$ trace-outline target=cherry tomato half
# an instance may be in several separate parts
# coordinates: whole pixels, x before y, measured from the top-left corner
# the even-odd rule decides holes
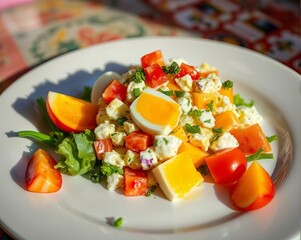
[[[236,182],[242,175],[245,171],[247,167],[247,160],[244,154],[241,150],[237,148],[231,149],[225,149],[211,155],[205,159],[206,163],[211,174],[214,180],[218,184],[223,184]]]

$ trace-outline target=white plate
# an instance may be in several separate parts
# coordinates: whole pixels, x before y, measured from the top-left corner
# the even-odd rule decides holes
[[[160,38],[156,37],[118,41],[87,48],[64,55],[42,65],[22,77],[2,94],[0,108],[1,116],[0,205],[0,223],[14,238],[27,240],[44,239],[116,239],[199,239],[263,239],[267,240],[284,239],[292,239],[299,236],[301,196],[300,180],[301,172],[301,131],[300,127],[301,113],[300,75],[275,61],[253,52],[234,46],[207,40],[180,38]],[[259,210],[246,213],[242,213],[232,210],[229,204],[227,192],[224,188],[206,184],[183,200],[173,203],[169,202],[158,193],[150,197],[127,198],[116,192],[110,192],[100,185],[92,183],[82,177],[63,177],[63,188],[56,194],[34,194],[25,191],[23,181],[26,164],[32,152],[38,147],[29,140],[14,137],[14,132],[21,130],[45,129],[45,125],[35,106],[36,97],[45,96],[49,90],[77,96],[86,85],[91,86],[100,74],[109,70],[123,72],[130,64],[139,64],[140,56],[157,49],[162,50],[166,60],[170,58],[183,58],[193,65],[207,62],[217,67],[220,71],[222,80],[230,79],[234,81],[235,90],[247,99],[254,99],[258,110],[265,117],[264,129],[267,135],[277,134],[280,140],[273,144],[276,160],[267,160],[260,162],[272,175],[277,187],[276,196],[269,205]],[[124,217],[122,229],[117,229],[107,224],[108,218]]]

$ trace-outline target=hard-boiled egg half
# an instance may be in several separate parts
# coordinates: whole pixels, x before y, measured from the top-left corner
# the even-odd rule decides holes
[[[131,104],[130,109],[130,113],[133,121],[137,124],[139,128],[148,133],[152,135],[167,135],[178,125],[179,119],[181,113],[179,104],[165,94],[150,88],[145,89],[139,97]]]
[[[173,201],[183,197],[194,189],[201,184],[204,180],[202,176],[196,169],[192,161],[188,152],[183,152],[155,167],[152,171],[155,177],[166,197],[171,201]]]

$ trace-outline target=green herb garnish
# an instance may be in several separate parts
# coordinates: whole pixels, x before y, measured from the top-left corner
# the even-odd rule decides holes
[[[134,88],[133,90],[133,94],[136,98],[137,97],[141,94],[141,92],[139,88]]]
[[[120,228],[121,227],[123,222],[123,218],[121,217],[120,217],[115,220],[113,225],[115,226],[113,227]]]
[[[269,159],[273,159],[274,157],[272,153],[263,153],[264,150],[261,147],[257,152],[247,157],[247,160],[248,162],[256,160]]]
[[[191,126],[190,124],[186,123],[185,126],[186,131],[192,133],[200,133],[201,131],[199,125],[197,125]]]
[[[162,69],[163,70],[165,74],[172,74],[174,75],[180,72],[180,68],[178,64],[177,63],[173,61],[170,66],[163,66]]]
[[[266,137],[269,143],[273,142],[274,141],[278,140],[278,136],[277,135],[273,135],[269,137]]]
[[[172,90],[162,90],[160,87],[159,91],[168,96],[173,96],[174,95],[174,91]]]
[[[123,116],[121,117],[116,120],[116,123],[118,126],[122,126],[127,119],[127,117]]]
[[[141,68],[137,68],[135,72],[131,77],[131,80],[135,82],[135,83],[139,83],[145,80],[146,76],[144,70]]]
[[[233,82],[230,80],[228,80],[222,83],[222,87],[225,89],[229,89],[233,87]]]
[[[254,104],[254,100],[252,100],[248,103],[239,95],[241,94],[235,94],[234,97],[234,104],[237,106],[241,106],[252,107]]]
[[[207,106],[212,113],[214,109],[213,108],[214,101],[212,99],[207,105]]]
[[[182,97],[184,96],[184,92],[180,91],[175,91],[176,97],[179,97],[177,98]]]

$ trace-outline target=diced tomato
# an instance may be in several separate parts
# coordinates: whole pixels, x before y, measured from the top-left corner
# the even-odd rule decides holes
[[[211,155],[205,159],[206,163],[211,174],[216,183],[219,184],[233,183],[239,179],[245,171],[247,167],[247,160],[244,154],[241,150],[237,148],[231,149],[225,149]]]
[[[269,152],[271,151],[271,147],[262,129],[259,124],[255,124],[246,128],[240,129],[234,129],[230,131],[232,135],[236,138],[239,143],[239,147],[246,155],[250,155],[255,153],[261,148],[262,148],[264,152]]]
[[[124,170],[124,194],[127,196],[142,196],[146,195],[147,191],[147,176],[145,172],[141,169],[132,169],[128,167],[125,167]]]
[[[103,99],[106,104],[109,104],[113,99],[118,98],[119,100],[124,101],[126,98],[127,87],[121,83],[117,80],[113,80],[110,85],[106,88],[102,95]]]
[[[97,157],[99,160],[103,159],[103,156],[105,152],[110,152],[112,151],[114,147],[113,146],[112,141],[109,137],[108,139],[103,139],[95,141],[94,142],[94,147]]]
[[[151,135],[148,134],[140,131],[136,132],[133,132],[128,135],[125,140],[125,146],[126,148],[138,153],[145,150],[146,149],[152,144],[152,139]]]
[[[231,193],[231,201],[235,207],[241,210],[248,211],[257,209],[261,208],[269,203],[273,198],[275,194],[275,187],[273,181],[270,176],[262,166],[255,160],[251,165],[237,182],[233,189]]]
[[[141,64],[142,68],[146,68],[152,65],[157,63],[158,64],[161,66],[165,65],[164,64],[164,61],[162,52],[160,50],[156,50],[156,51],[149,53],[141,57]]]
[[[144,69],[146,76],[146,82],[149,87],[154,88],[160,85],[161,85],[169,80],[167,75],[165,74],[160,65],[156,63]]]
[[[56,192],[61,189],[62,183],[62,176],[59,170],[55,169],[54,167],[57,163],[46,151],[42,149],[38,149],[33,155],[28,163],[25,175],[25,179],[26,189],[31,192],[44,193],[49,193]]]
[[[196,67],[187,64],[185,63],[181,63],[180,68],[180,72],[174,77],[177,78],[182,77],[188,74],[191,76],[192,80],[196,80],[200,79],[201,75],[201,73],[194,68]]]

